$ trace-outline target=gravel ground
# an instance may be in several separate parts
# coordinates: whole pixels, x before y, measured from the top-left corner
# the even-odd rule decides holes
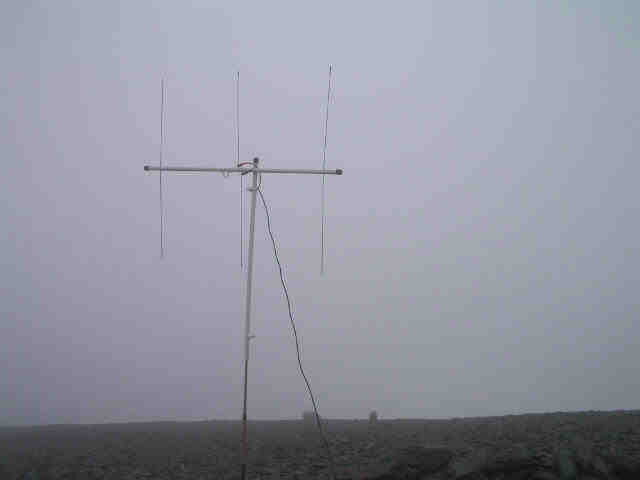
[[[365,420],[330,420],[325,422],[338,478],[361,479],[428,478],[552,480],[561,478],[623,480],[640,477],[640,411],[557,413],[441,420],[380,420],[374,425]],[[0,479],[234,479],[239,477],[239,453],[240,423],[229,421],[205,421],[201,422],[161,422],[73,426],[63,425],[36,427],[0,427]],[[302,421],[261,421],[249,423],[250,455],[249,479],[329,479],[328,463],[323,444],[314,427]],[[417,474],[409,457],[416,448],[437,447],[450,453],[452,460],[437,471]]]

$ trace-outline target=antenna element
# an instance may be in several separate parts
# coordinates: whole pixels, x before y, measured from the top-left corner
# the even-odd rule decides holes
[[[324,239],[325,223],[325,174],[322,175],[321,196],[321,251],[320,274],[324,275],[325,255]],[[325,116],[324,137],[322,170],[326,169],[327,134],[328,132],[329,105],[331,90],[332,65],[329,65],[329,76],[328,83],[327,100]]]
[[[163,197],[163,190],[162,173],[163,161],[164,139],[164,107],[165,95],[164,78],[161,78],[161,95],[160,118],[160,140],[159,163],[160,170],[159,171],[159,192],[160,226],[160,258],[164,259],[164,220]]]
[[[240,167],[240,113],[239,86],[240,72],[237,70],[236,79],[236,166]],[[243,267],[243,225],[243,177],[241,174],[240,179],[240,262],[241,270]]]

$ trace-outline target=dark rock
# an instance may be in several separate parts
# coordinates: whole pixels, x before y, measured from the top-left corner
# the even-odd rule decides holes
[[[606,459],[613,473],[623,480],[630,479],[637,480],[640,476],[640,461],[638,458],[627,455],[613,455],[615,456],[610,456]]]
[[[392,465],[388,470],[370,478],[374,480],[419,479],[422,477],[439,471],[445,468],[450,463],[453,458],[453,452],[446,448],[434,447],[411,446],[399,450]]]
[[[557,472],[561,480],[572,480],[576,479],[578,472],[577,468],[570,451],[564,448],[560,448],[562,449],[557,450],[554,457],[554,461]]]
[[[419,470],[423,474],[433,473],[446,467],[453,458],[453,454],[451,450],[441,447],[430,447],[413,446],[404,448],[400,452],[399,461]]]
[[[534,472],[531,470],[521,470],[519,471],[513,471],[505,474],[504,473],[502,478],[505,480],[530,480],[530,479]]]
[[[507,473],[517,472],[536,469],[538,462],[533,451],[521,444],[516,444],[508,448],[504,448],[493,452],[488,456],[484,469],[490,473],[496,473],[500,472]]]
[[[451,477],[458,479],[466,478],[473,473],[482,472],[486,466],[488,453],[486,449],[478,449],[470,454],[455,460],[449,465],[448,472]]]
[[[494,446],[490,448],[480,448],[463,457],[456,459],[449,465],[448,472],[449,476],[459,480],[469,478],[479,473],[485,474],[491,479],[514,480],[526,480],[539,472],[548,472],[551,465],[543,453],[521,444]],[[544,473],[540,478],[544,480]]]
[[[558,479],[557,475],[550,471],[546,470],[541,470],[533,473],[529,478],[529,480],[558,480]]]
[[[456,480],[488,480],[488,478],[483,472],[477,471],[469,473],[457,478]]]
[[[579,470],[585,472],[590,470],[594,460],[594,452],[593,445],[582,437],[577,435],[574,435],[571,440],[570,444],[576,464]]]
[[[604,480],[609,480],[614,478],[611,473],[610,469],[606,462],[599,456],[594,455],[589,462],[582,462],[578,461],[580,469],[584,475],[587,475],[593,478]]]

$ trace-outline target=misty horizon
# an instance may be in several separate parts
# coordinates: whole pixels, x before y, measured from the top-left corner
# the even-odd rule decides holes
[[[640,6],[630,2],[560,4],[488,2],[468,4],[414,3],[398,6],[363,3],[191,6],[162,3],[11,3],[1,7],[3,65],[0,128],[4,167],[0,190],[0,290],[0,425],[86,424],[167,420],[240,419],[242,401],[245,270],[240,267],[240,186],[237,176],[164,174],[165,258],[159,259],[158,175],[142,168],[159,162],[160,78],[166,79],[164,165],[226,167],[236,165],[236,72],[240,72],[240,160],[259,157],[261,168],[321,168],[329,63],[334,67],[328,129],[327,169],[344,169],[344,176],[326,178],[325,275],[320,276],[320,176],[265,175],[262,182],[300,336],[303,362],[323,418],[364,419],[375,409],[382,419],[471,417],[543,412],[639,410],[640,319],[637,191],[640,69],[638,63]],[[248,410],[250,420],[298,419],[311,405],[298,368],[289,319],[260,201],[256,210],[254,288]],[[244,193],[243,247],[247,247],[249,192]]]

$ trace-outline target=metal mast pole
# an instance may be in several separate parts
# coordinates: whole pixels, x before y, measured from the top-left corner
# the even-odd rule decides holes
[[[250,333],[250,326],[251,310],[253,261],[255,228],[255,220],[256,200],[258,184],[258,177],[259,173],[254,169],[258,168],[258,158],[254,158],[253,162],[254,168],[252,176],[251,198],[250,224],[248,254],[248,261],[245,312],[245,329],[244,370],[243,404],[242,421],[242,456],[241,479],[245,480],[248,461],[247,420],[247,402],[248,380],[248,372]]]

